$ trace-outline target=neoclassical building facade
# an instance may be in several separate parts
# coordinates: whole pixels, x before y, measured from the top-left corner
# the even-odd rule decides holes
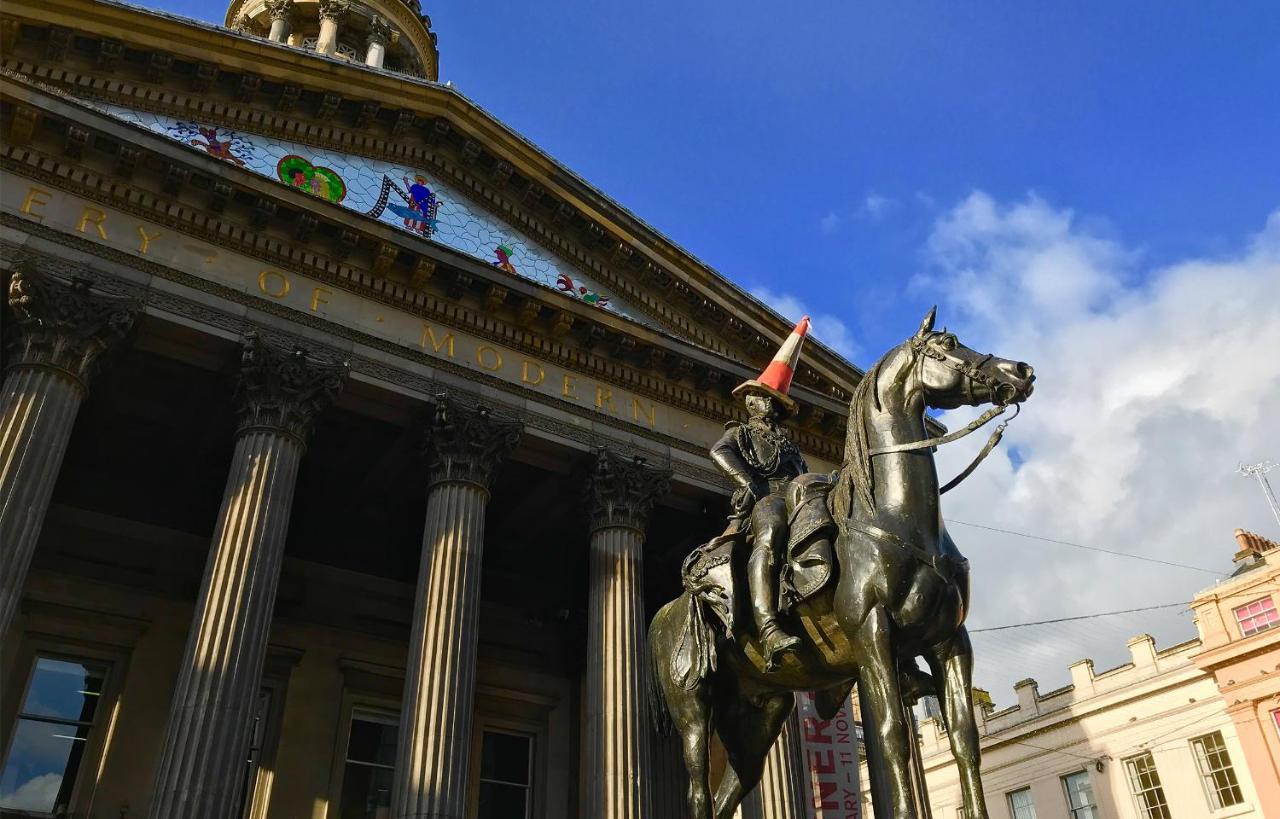
[[[679,591],[680,559],[723,526],[729,489],[706,455],[727,421],[741,418],[730,388],[760,371],[791,326],[450,87],[439,84],[435,37],[415,1],[233,2],[222,28],[114,2],[10,0],[0,9],[0,241],[5,296],[0,443],[0,816],[530,819],[679,817],[684,793],[678,747],[653,733],[645,699],[644,629],[650,614]],[[841,451],[846,403],[861,374],[818,342],[808,345],[792,391],[804,407],[792,432],[814,469],[831,468]],[[805,809],[798,731],[791,728],[776,746],[749,814],[796,818]]]

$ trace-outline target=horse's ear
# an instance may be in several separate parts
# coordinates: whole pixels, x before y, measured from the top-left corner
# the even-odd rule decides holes
[[[922,337],[933,331],[936,316],[937,307],[935,304],[925,317],[920,326],[917,335]]]

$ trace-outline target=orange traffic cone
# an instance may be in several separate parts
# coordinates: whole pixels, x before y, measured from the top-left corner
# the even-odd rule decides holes
[[[806,315],[800,321],[758,378],[745,381],[733,390],[733,394],[740,397],[749,394],[760,394],[768,396],[779,402],[785,409],[788,415],[795,414],[798,410],[798,405],[788,394],[800,356],[803,343],[810,329],[810,319]]]

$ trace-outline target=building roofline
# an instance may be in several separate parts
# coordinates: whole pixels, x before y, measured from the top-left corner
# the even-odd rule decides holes
[[[765,326],[758,328],[771,334],[779,345],[792,330],[792,322],[629,209],[612,198],[450,83],[441,83],[340,60],[238,32],[217,24],[117,0],[43,0],[36,8],[39,19],[50,19],[44,12],[67,6],[85,5],[149,17],[172,24],[198,28],[207,34],[222,37],[237,50],[247,48],[265,51],[304,65],[310,64],[318,70],[311,80],[320,86],[330,79],[319,75],[339,70],[404,85],[414,85],[452,99],[461,113],[479,115],[487,125],[513,140],[547,166],[544,177],[549,184],[558,183],[577,198],[588,215],[607,217],[626,233],[633,234],[670,258],[676,271],[692,269],[701,278],[694,283],[718,292],[709,293],[720,302],[730,301],[755,308],[758,313],[747,320],[763,320]],[[819,364],[851,391],[865,372],[816,337],[810,337],[805,353],[810,364]],[[21,0],[10,0],[4,9],[7,14],[16,15],[25,3]],[[173,50],[179,44],[170,42],[165,46]],[[207,48],[201,51],[208,59]]]

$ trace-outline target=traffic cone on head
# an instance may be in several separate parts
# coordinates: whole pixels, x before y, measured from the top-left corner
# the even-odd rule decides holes
[[[798,410],[798,405],[788,394],[799,361],[804,340],[810,330],[810,318],[804,315],[759,377],[744,382],[734,389],[733,394],[741,398],[751,394],[765,395],[774,399],[782,406],[788,415],[794,415]]]

